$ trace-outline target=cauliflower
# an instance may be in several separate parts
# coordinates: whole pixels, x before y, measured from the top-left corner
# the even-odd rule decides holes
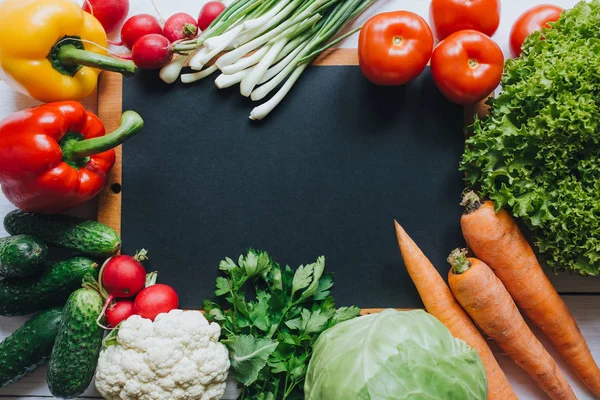
[[[103,349],[99,358],[96,374],[96,388],[106,400],[192,400],[218,400],[224,395],[230,363],[226,347],[218,341],[220,336],[220,326],[215,323],[209,324],[200,311],[173,310],[166,314],[161,314],[153,321],[137,316],[130,317],[120,325],[116,339],[116,343]]]

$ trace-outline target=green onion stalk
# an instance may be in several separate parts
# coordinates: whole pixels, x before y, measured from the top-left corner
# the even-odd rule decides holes
[[[181,80],[185,83],[190,83],[209,76],[216,71],[221,71],[215,82],[220,89],[240,83],[240,94],[259,102],[279,88],[268,101],[252,110],[249,118],[256,120],[265,118],[283,100],[311,62],[323,52],[361,29],[353,29],[342,35],[338,35],[346,26],[376,1],[374,0],[236,0],[197,38],[176,43],[173,48],[180,56],[161,70],[161,78],[171,84],[178,78],[186,62],[196,72],[181,74]]]

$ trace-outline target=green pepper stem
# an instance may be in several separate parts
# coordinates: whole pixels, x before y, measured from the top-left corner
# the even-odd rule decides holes
[[[144,123],[140,115],[133,111],[127,111],[122,114],[121,126],[111,133],[100,137],[78,141],[79,140],[69,140],[63,147],[63,159],[66,161],[75,161],[83,159],[92,155],[107,151],[120,145],[140,131],[143,127]]]
[[[58,49],[57,58],[60,63],[67,65],[81,65],[89,67],[101,69],[107,71],[117,72],[122,74],[125,76],[132,76],[135,72],[135,65],[133,61],[116,58],[107,56],[89,51],[78,49],[74,45],[69,44],[63,45]]]

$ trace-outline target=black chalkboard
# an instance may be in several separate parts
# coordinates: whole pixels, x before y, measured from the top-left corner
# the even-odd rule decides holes
[[[149,249],[149,269],[159,270],[159,280],[177,288],[183,308],[200,308],[204,298],[212,297],[219,261],[227,256],[235,259],[249,247],[267,250],[275,261],[295,267],[315,260],[319,255],[326,255],[326,269],[335,273],[334,295],[338,305],[354,304],[364,308],[423,306],[402,263],[394,234],[393,219],[397,219],[446,277],[448,267],[444,259],[452,249],[463,244],[459,224],[461,210],[458,204],[463,186],[457,167],[463,145],[463,109],[446,101],[436,88],[427,69],[420,78],[405,87],[387,88],[373,86],[363,78],[358,67],[310,67],[282,104],[265,120],[257,123],[247,119],[253,103],[239,95],[238,88],[219,91],[210,78],[192,85],[163,85],[154,74],[140,74],[124,82],[124,108],[138,111],[145,120],[144,132],[124,146],[122,228],[125,253],[144,247]]]

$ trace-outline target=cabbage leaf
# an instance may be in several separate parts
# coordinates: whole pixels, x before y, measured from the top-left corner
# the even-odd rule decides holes
[[[421,310],[406,312],[386,310],[380,313],[357,318],[337,325],[321,334],[315,345],[313,357],[309,365],[305,386],[306,400],[345,400],[349,399],[368,400],[437,399],[441,400],[464,399],[487,399],[487,382],[484,367],[477,353],[464,342],[453,337],[445,326],[432,316]]]

